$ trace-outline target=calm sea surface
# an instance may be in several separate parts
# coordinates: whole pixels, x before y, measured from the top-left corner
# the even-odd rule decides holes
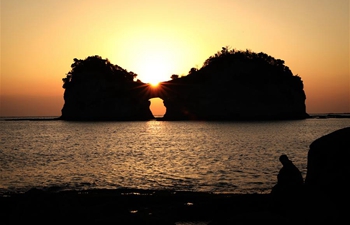
[[[310,119],[294,121],[259,122],[180,122],[158,121],[136,122],[72,122],[51,120],[43,121],[31,121],[27,120],[13,121],[0,120],[1,135],[0,146],[0,193],[10,192],[24,192],[34,187],[42,189],[53,187],[59,190],[80,190],[101,188],[114,189],[126,188],[184,190],[189,191],[205,191],[219,193],[269,193],[276,180],[276,176],[281,166],[277,158],[283,153],[287,154],[306,177],[307,154],[309,146],[313,140],[338,129],[350,126],[350,118],[330,118],[328,119]]]

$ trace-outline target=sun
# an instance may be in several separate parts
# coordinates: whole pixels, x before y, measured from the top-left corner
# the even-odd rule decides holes
[[[155,85],[160,82],[171,80],[171,75],[176,74],[179,69],[179,60],[184,58],[181,53],[180,48],[175,40],[170,40],[166,35],[161,32],[155,32],[147,31],[149,32],[134,34],[129,41],[128,47],[125,51],[129,54],[125,58],[129,63],[130,61],[129,67],[137,74],[136,78],[145,83],[149,83]]]
[[[158,86],[160,82],[150,82],[150,85],[155,88],[156,87]]]
[[[185,75],[192,66],[189,62],[193,62],[194,55],[192,51],[187,38],[172,30],[167,27],[148,25],[136,28],[134,27],[130,30],[125,32],[121,39],[117,43],[113,49],[118,49],[115,53],[116,62],[122,62],[119,64],[137,74],[136,78],[144,83],[155,85],[162,82],[171,80],[171,76],[175,74],[181,75]]]
[[[158,52],[152,51],[142,57],[138,57],[137,64],[137,69],[138,79],[145,83],[149,83],[153,86],[157,86],[160,82],[170,80],[171,76],[174,72],[174,64],[173,66],[171,58],[167,52]]]

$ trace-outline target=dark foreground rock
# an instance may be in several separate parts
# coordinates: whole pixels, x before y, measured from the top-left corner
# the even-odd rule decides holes
[[[300,224],[350,224],[350,218],[349,216],[350,208],[349,204],[350,200],[349,184],[350,172],[350,165],[348,161],[350,157],[350,127],[346,127],[335,131],[321,137],[313,141],[310,146],[308,153],[307,166],[307,172],[304,185],[300,187],[285,187],[277,192],[272,192],[272,197],[271,206],[272,211],[287,218],[292,219]]]
[[[271,207],[271,195],[267,194],[219,194],[195,192],[184,192],[137,190],[89,190],[80,192],[76,191],[65,191],[54,193],[34,189],[24,194],[11,194],[0,197],[0,224],[102,224],[151,225],[162,225],[202,224],[211,225],[242,224],[306,224],[329,224],[329,220],[323,221],[315,220],[314,215],[309,213],[305,206],[307,198],[300,202],[299,207],[286,214],[275,212]]]
[[[308,212],[319,224],[343,224],[344,220],[349,224],[350,200],[349,184],[350,172],[350,165],[349,161],[350,157],[350,127],[345,127],[345,128],[337,130],[321,137],[312,142],[308,154],[307,169],[307,173],[305,181],[305,188],[307,196]]]
[[[269,222],[271,224],[281,224],[281,221],[288,222],[284,217],[268,212],[269,195],[263,194],[250,194],[244,195],[200,193],[196,192],[147,191],[139,190],[95,190],[80,192],[75,192],[69,191],[56,193],[52,193],[36,190],[32,190],[24,194],[14,194],[10,196],[0,198],[1,213],[0,216],[0,224],[68,224],[152,224],[173,225],[188,222],[202,221],[206,224],[231,224],[231,222],[252,222],[250,224],[254,224],[257,220]]]

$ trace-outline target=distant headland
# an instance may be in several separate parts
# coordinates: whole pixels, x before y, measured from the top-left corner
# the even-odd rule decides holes
[[[161,83],[156,87],[136,79],[137,75],[111,63],[108,59],[103,59],[99,56],[90,56],[83,60],[75,58],[70,70],[63,79],[64,97],[64,104],[59,119],[66,120],[87,120],[100,121],[105,120],[130,121],[151,120],[155,119],[150,109],[150,98],[158,97],[162,99],[167,111],[161,120],[261,120],[304,119],[310,117],[306,112],[305,101],[306,97],[301,78],[297,75],[293,75],[290,69],[284,65],[284,60],[276,59],[264,53],[255,53],[249,50],[243,51],[231,50],[225,47],[206,60],[200,69],[191,68],[188,75],[184,76],[172,75],[171,80]]]

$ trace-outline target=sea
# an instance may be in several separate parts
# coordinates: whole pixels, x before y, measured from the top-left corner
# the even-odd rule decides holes
[[[269,193],[277,180],[277,175],[281,165],[278,159],[281,154],[287,154],[305,177],[307,172],[307,156],[310,144],[316,139],[336,130],[350,126],[350,118],[330,118],[314,117],[302,120],[264,121],[232,121],[228,122],[208,121],[161,121],[157,120],[128,122],[78,122],[55,120],[49,117],[38,118],[0,118],[0,194],[13,193],[23,193],[33,188],[54,191],[104,189],[132,189],[155,190],[188,191],[218,193],[247,194],[251,193],[264,194]]]

